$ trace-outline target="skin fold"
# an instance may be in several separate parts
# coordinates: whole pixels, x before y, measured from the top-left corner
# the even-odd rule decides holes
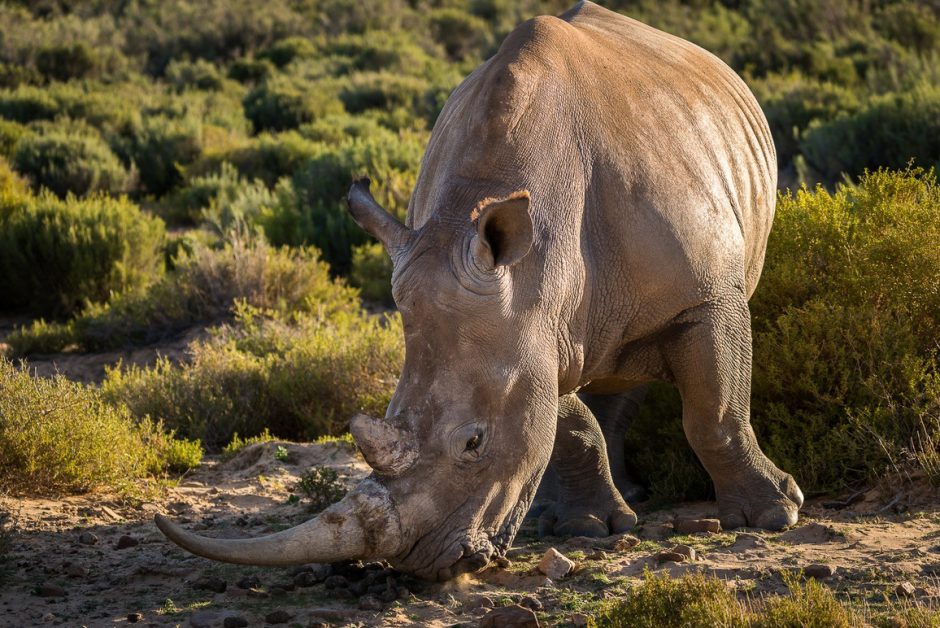
[[[642,401],[645,383],[658,380],[675,384],[682,395],[684,434],[714,482],[722,525],[778,529],[795,523],[803,497],[795,482],[762,453],[749,422],[751,339],[748,300],[759,278],[774,211],[777,166],[767,121],[744,83],[720,60],[694,45],[585,1],[558,17],[537,17],[518,26],[495,54],[455,89],[434,128],[403,226],[374,202],[366,180],[353,184],[348,202],[354,219],[385,245],[393,261],[393,294],[404,324],[406,356],[399,384],[384,418],[355,417],[350,430],[375,473],[353,495],[303,526],[226,551],[202,542],[162,518],[157,522],[172,539],[195,552],[235,563],[268,551],[266,565],[336,559],[337,550],[324,550],[324,538],[335,538],[345,558],[385,558],[401,570],[437,581],[479,569],[508,548],[551,460],[552,492],[541,508],[540,529],[544,534],[601,536],[630,529],[637,520],[624,498],[636,495],[626,478],[622,447],[625,416]]]

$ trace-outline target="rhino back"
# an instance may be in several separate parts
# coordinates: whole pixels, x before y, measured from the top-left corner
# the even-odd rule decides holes
[[[558,17],[539,17],[522,24],[509,35],[496,54],[471,74],[451,96],[433,130],[409,211],[408,223],[418,228],[434,216],[460,228],[477,199],[529,188],[537,237],[532,281],[553,281],[558,292],[578,303],[571,315],[593,330],[593,342],[611,346],[643,336],[679,312],[732,285],[751,294],[759,276],[775,203],[776,158],[767,123],[754,97],[736,74],[717,58],[697,46],[585,1]]]

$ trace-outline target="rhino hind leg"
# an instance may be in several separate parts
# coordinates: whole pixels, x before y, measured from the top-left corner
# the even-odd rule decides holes
[[[612,479],[608,462],[605,440],[597,420],[587,406],[573,393],[559,398],[558,426],[552,458],[556,481],[556,501],[543,510],[539,518],[539,536],[582,536],[599,537],[628,530],[635,526],[637,517],[624,500]]]
[[[682,398],[684,431],[692,448],[713,480],[718,501],[720,518],[724,528],[748,526],[770,529],[780,529],[795,523],[803,500],[802,494],[793,477],[782,471],[761,451],[750,423],[751,334],[749,310],[744,294],[737,293],[685,312],[664,347],[666,360]]]

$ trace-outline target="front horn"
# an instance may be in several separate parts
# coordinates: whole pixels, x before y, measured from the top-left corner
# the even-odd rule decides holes
[[[390,558],[399,552],[403,537],[398,513],[386,488],[371,478],[366,478],[342,500],[326,509],[316,517],[302,524],[274,534],[252,539],[224,539],[203,537],[187,531],[161,515],[155,515],[155,523],[167,538],[192,553],[210,559],[231,563],[264,566],[285,566],[312,563],[327,563],[348,560]]]
[[[364,414],[358,414],[350,420],[349,430],[367,463],[382,476],[397,476],[409,468],[417,458],[418,452],[410,431],[399,428],[388,420],[380,420]]]
[[[352,184],[347,196],[347,204],[351,215],[358,225],[380,241],[394,260],[396,251],[405,245],[410,236],[411,231],[377,203],[370,191],[370,181],[367,177],[363,177]]]

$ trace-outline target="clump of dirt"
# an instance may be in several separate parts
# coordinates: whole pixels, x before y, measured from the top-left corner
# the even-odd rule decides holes
[[[849,505],[826,508],[819,499],[804,506],[800,525],[781,533],[750,530],[673,534],[673,521],[715,517],[714,503],[697,503],[651,512],[640,511],[641,524],[633,534],[599,539],[538,540],[533,525],[525,525],[504,563],[441,585],[423,583],[397,573],[380,563],[278,569],[224,565],[189,555],[167,541],[154,527],[151,517],[159,512],[209,536],[246,537],[274,532],[311,516],[291,492],[299,479],[314,465],[333,469],[348,487],[368,473],[368,467],[348,442],[301,444],[274,441],[248,446],[228,460],[211,459],[179,483],[143,500],[102,494],[47,499],[0,499],[0,510],[12,513],[17,530],[8,553],[11,572],[0,590],[0,612],[11,625],[107,625],[131,623],[153,626],[263,625],[277,621],[302,625],[322,622],[346,625],[441,625],[487,623],[487,616],[536,614],[544,623],[579,623],[611,598],[623,597],[647,569],[676,575],[700,571],[720,577],[743,596],[785,593],[782,572],[801,569],[814,574],[842,596],[873,605],[899,600],[935,608],[940,602],[940,516],[933,497],[896,498],[874,489]],[[572,570],[555,582],[540,572],[537,564],[550,547],[575,562]]]

